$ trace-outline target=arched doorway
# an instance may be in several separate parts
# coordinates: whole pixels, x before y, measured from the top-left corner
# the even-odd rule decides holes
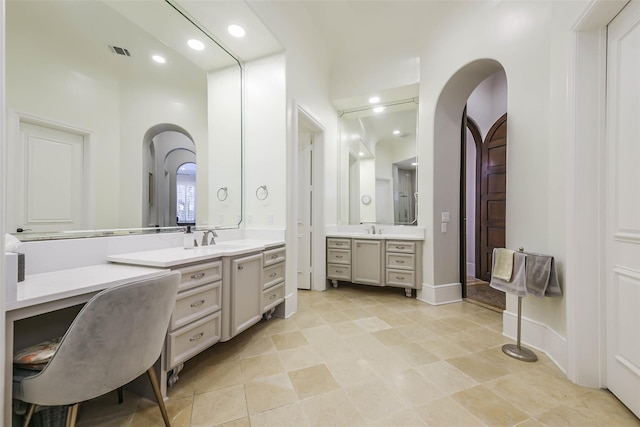
[[[196,151],[194,142],[190,134],[179,126],[168,124],[160,124],[151,128],[146,132],[143,142],[143,193],[142,201],[143,223],[148,227],[171,227],[179,225],[195,224],[195,203],[196,199],[195,188]],[[188,199],[186,203],[184,214],[193,209],[193,215],[188,215],[182,220],[178,214],[179,207],[178,196],[179,185],[184,189],[183,202]],[[185,185],[187,181],[193,181],[193,185]],[[193,166],[184,167],[189,164]]]
[[[466,277],[460,274],[466,270],[461,264],[465,262],[460,256],[462,228],[464,217],[460,215],[461,196],[460,181],[461,147],[461,116],[471,94],[480,83],[493,74],[504,69],[500,63],[492,59],[480,59],[467,64],[452,75],[444,86],[438,97],[435,109],[432,140],[433,148],[433,160],[426,172],[430,182],[426,182],[426,177],[420,179],[422,186],[433,189],[431,196],[425,200],[424,205],[426,212],[424,223],[434,231],[431,241],[425,243],[425,252],[427,256],[423,273],[425,284],[417,297],[432,304],[439,304],[461,300],[462,284]]]

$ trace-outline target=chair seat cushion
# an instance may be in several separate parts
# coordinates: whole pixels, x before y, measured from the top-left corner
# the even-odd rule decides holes
[[[45,341],[18,351],[14,355],[13,362],[15,366],[26,369],[37,370],[42,370],[58,349],[61,339],[60,337],[54,339]]]

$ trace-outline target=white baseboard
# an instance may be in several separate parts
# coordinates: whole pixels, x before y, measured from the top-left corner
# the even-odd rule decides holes
[[[527,347],[540,351],[546,354],[561,371],[566,375],[567,371],[568,355],[568,349],[567,340],[545,324],[523,317],[521,319],[521,345]],[[516,341],[517,339],[517,313],[512,313],[505,310],[503,313],[503,335]]]
[[[423,284],[421,289],[417,290],[417,299],[432,305],[439,305],[462,301],[462,296],[461,283],[453,283],[451,284],[435,285]]]
[[[283,318],[288,318],[297,312],[297,292],[295,293],[291,293],[285,296],[285,300],[284,303],[279,305],[276,310],[274,314],[275,316]]]
[[[467,262],[467,266],[466,273],[467,271],[467,276],[474,277],[475,277],[476,271],[475,273],[476,267],[475,263],[471,263]]]

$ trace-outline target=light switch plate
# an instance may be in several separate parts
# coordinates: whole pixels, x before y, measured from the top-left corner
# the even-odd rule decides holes
[[[450,212],[442,212],[441,215],[441,222],[446,223],[446,222],[450,222]]]

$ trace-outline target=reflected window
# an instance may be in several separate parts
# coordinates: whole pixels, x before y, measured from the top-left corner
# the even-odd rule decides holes
[[[195,224],[196,220],[195,216],[196,212],[196,163],[184,163],[178,167],[176,174],[176,212],[178,225],[184,225]]]

